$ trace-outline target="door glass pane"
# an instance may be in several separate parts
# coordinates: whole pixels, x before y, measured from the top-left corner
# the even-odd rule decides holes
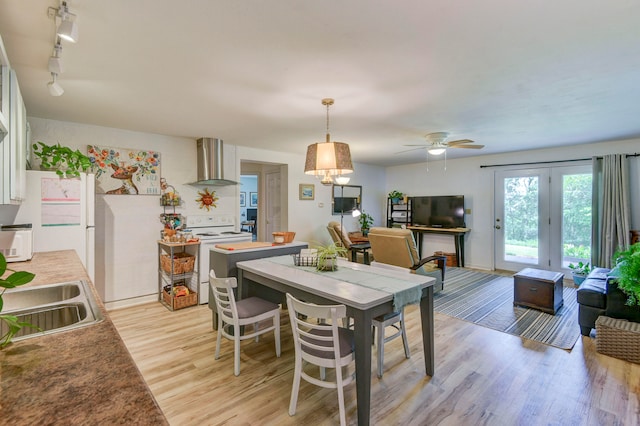
[[[592,205],[592,175],[588,173],[586,174],[568,174],[563,176],[562,213],[562,266],[566,268],[570,263],[585,262],[589,262],[591,258],[591,233]]]
[[[538,221],[539,180],[537,176],[506,178],[504,182],[504,221],[503,225],[504,233],[504,260],[510,262],[537,264],[539,256]]]

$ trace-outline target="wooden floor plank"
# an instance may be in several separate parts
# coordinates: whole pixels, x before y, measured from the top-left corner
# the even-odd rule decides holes
[[[436,375],[432,378],[425,376],[418,307],[410,306],[405,313],[412,357],[406,360],[400,338],[386,344],[385,351],[385,372],[381,380],[372,372],[371,423],[381,425],[513,425],[517,424],[536,425],[636,425],[640,424],[640,366],[596,353],[594,338],[581,337],[570,352],[435,313]],[[288,409],[293,373],[293,341],[286,311],[281,315],[282,333],[282,357],[275,356],[273,335],[262,336],[260,342],[246,341],[242,343],[241,375],[233,376],[233,344],[224,338],[220,360],[214,360],[216,332],[212,328],[210,310],[204,305],[171,312],[158,302],[110,311],[110,316],[171,425],[249,425],[257,424],[290,425],[300,424],[311,425],[334,424],[338,422],[337,396],[334,391],[302,383],[296,416],[289,417]],[[355,384],[346,387],[345,395],[348,424],[357,424]],[[376,369],[375,350],[371,368]]]

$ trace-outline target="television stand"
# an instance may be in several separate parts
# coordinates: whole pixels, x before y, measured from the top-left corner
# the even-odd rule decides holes
[[[421,259],[422,257],[422,244],[423,234],[436,234],[449,235],[453,236],[454,240],[457,264],[460,268],[465,266],[464,251],[464,235],[472,230],[468,228],[444,228],[440,227],[408,226],[407,229],[410,229],[414,233],[417,244],[418,253]]]

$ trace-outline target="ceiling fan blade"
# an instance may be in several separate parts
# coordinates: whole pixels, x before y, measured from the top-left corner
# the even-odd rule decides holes
[[[415,147],[428,147],[432,145],[430,144],[406,144],[402,146]]]
[[[484,147],[484,145],[455,145],[451,146],[448,147],[452,148],[457,148],[474,149],[480,149]]]
[[[464,139],[460,140],[457,140],[448,142],[447,145],[450,146],[458,145],[461,144],[472,143],[475,141],[468,139]]]
[[[407,146],[419,146],[416,148],[414,148],[398,152],[394,153],[396,154],[400,154],[412,151],[421,150],[419,149],[424,149],[428,146],[422,145],[404,145]]]

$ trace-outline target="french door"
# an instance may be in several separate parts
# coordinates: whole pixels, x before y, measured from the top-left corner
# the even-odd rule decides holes
[[[527,267],[568,272],[568,264],[590,260],[591,235],[591,165],[500,171],[495,173],[495,214],[494,223],[495,245],[495,268],[514,271]]]

